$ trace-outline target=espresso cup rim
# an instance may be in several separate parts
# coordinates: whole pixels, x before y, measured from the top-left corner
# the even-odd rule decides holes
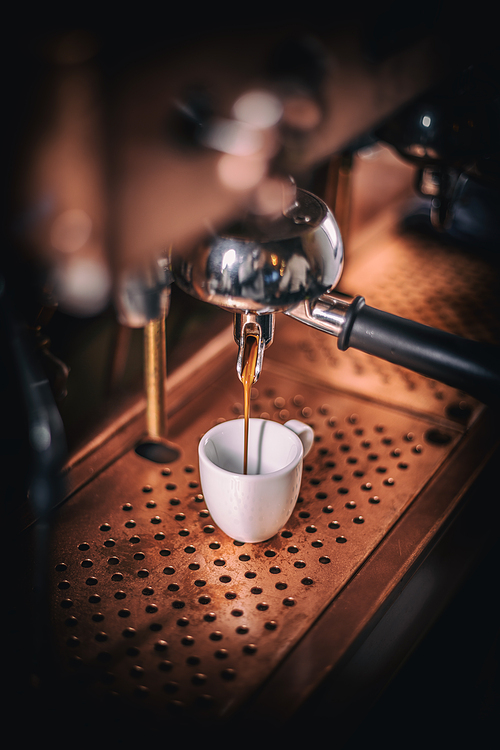
[[[225,475],[244,478],[244,481],[264,481],[288,472],[297,466],[304,457],[304,448],[300,437],[292,430],[279,422],[270,419],[256,418],[250,418],[250,422],[270,422],[286,429],[292,435],[294,440],[298,441],[299,452],[297,456],[283,467],[274,471],[263,474],[244,474],[241,472],[230,471],[219,466],[209,459],[205,451],[205,443],[203,442],[212,431],[219,429],[228,424],[233,422],[237,423],[244,420],[237,419],[235,420],[229,420],[219,423],[208,430],[199,441],[198,450],[199,459],[203,461],[208,467],[212,467],[216,470],[221,472]]]

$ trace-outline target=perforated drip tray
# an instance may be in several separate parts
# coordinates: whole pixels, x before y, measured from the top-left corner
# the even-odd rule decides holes
[[[262,707],[288,718],[343,658],[443,528],[498,439],[487,410],[462,394],[413,376],[410,380],[390,365],[368,364],[364,356],[346,351],[339,365],[330,359],[332,340],[280,315],[275,342],[266,355],[263,372],[252,393],[251,415],[281,421],[296,417],[314,426],[315,443],[305,462],[301,492],[290,521],[275,537],[261,544],[244,544],[229,538],[215,526],[205,505],[198,474],[197,441],[215,422],[242,417],[242,389],[235,372],[236,350],[229,334],[219,349],[186,366],[170,389],[169,439],[180,447],[180,457],[169,465],[152,463],[133,450],[144,428],[140,409],[113,426],[69,467],[70,496],[55,514],[49,564],[53,647],[52,671],[93,701],[147,713],[162,722],[183,716],[190,726],[224,722],[253,706],[255,721]]]
[[[293,417],[305,420],[315,428],[316,442],[305,462],[301,494],[290,521],[275,538],[260,544],[242,544],[227,537],[214,525],[207,510],[199,482],[196,454],[198,438],[217,421],[236,418],[241,409],[240,385],[233,370],[226,373],[206,393],[202,392],[170,421],[171,436],[183,451],[180,459],[171,465],[157,465],[128,450],[70,498],[58,511],[51,554],[53,629],[60,667],[65,674],[84,675],[89,690],[133,703],[139,702],[161,715],[170,710],[182,710],[197,718],[227,717],[237,710],[280,664],[347,583],[455,448],[465,432],[452,424],[442,425],[281,375],[273,366],[264,373],[253,392],[252,415],[283,421]]]

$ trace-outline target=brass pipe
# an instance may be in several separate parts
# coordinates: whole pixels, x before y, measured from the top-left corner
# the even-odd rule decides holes
[[[336,217],[341,235],[343,237],[344,247],[347,247],[350,233],[351,206],[352,202],[352,184],[353,154],[350,152],[345,152],[341,154],[338,174],[337,191],[335,205],[333,212]]]
[[[324,199],[334,214],[343,240],[344,248],[347,248],[349,235],[351,214],[352,194],[353,153],[349,152],[341,152],[330,160],[328,167],[324,192]]]
[[[147,322],[144,331],[144,357],[146,400],[146,419],[148,436],[157,439],[166,437],[166,332],[165,317],[161,317]]]

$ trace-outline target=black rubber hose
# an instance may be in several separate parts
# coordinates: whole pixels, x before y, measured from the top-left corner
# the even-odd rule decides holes
[[[338,339],[339,349],[344,350],[351,347],[393,363],[463,391],[489,405],[500,406],[500,347],[467,339],[384,312],[366,305],[362,297],[356,297],[349,309],[344,328]]]

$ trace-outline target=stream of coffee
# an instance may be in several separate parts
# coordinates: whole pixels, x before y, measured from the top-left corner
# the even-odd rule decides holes
[[[244,390],[244,418],[245,422],[244,429],[244,460],[243,473],[247,475],[248,461],[248,444],[249,424],[250,404],[251,388],[255,381],[255,374],[259,344],[259,339],[258,335],[249,334],[246,338],[243,354],[241,375],[241,379]]]

